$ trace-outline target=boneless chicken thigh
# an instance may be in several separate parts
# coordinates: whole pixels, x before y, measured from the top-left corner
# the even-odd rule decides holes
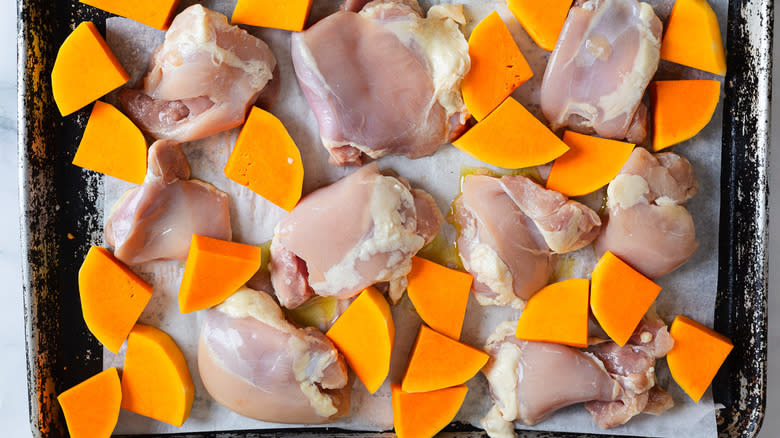
[[[304,32],[292,35],[292,57],[298,81],[317,119],[321,138],[334,164],[360,164],[367,158],[377,158],[387,154],[397,154],[415,158],[433,154],[441,144],[448,142],[463,130],[468,116],[460,91],[461,81],[470,68],[468,45],[458,26],[466,22],[460,6],[450,5],[433,6],[424,17],[416,0],[376,0],[368,3],[349,1],[344,6],[352,10],[340,11],[322,20]]]
[[[183,142],[204,138],[218,132],[239,126],[243,123],[248,110],[272,78],[276,63],[274,55],[264,42],[236,26],[231,26],[224,15],[195,4],[177,15],[166,34],[164,43],[158,47],[152,56],[149,69],[139,89],[125,89],[120,92],[119,98],[126,112],[137,125],[157,139],[170,139]]]
[[[660,40],[662,24],[649,4],[635,0],[580,0],[570,11],[545,72],[541,94],[541,106],[544,114],[554,130],[565,128],[588,134],[595,133],[605,138],[624,139],[634,143],[642,143],[647,133],[647,107],[641,102],[646,88],[657,69],[660,55]]]
[[[531,296],[548,283],[555,259],[555,254],[577,250],[589,244],[599,233],[601,221],[593,210],[554,191],[545,189],[525,176],[509,175],[498,178],[486,175],[467,175],[462,181],[462,192],[454,204],[454,221],[459,229],[457,245],[464,268],[474,276],[473,292],[481,305],[508,305],[520,309]]]
[[[381,175],[376,164],[372,163],[331,185],[318,190],[305,197],[276,227],[271,246],[271,279],[278,298],[284,307],[295,308],[313,295],[334,296],[343,299],[354,296],[364,288],[379,282],[390,282],[391,295],[405,287],[405,278],[411,268],[411,257],[437,234],[444,219],[429,194],[418,190],[410,189],[406,181],[397,177]]]
[[[488,363],[482,370],[488,381],[494,406],[482,421],[483,427],[491,437],[514,436],[512,422],[517,421],[527,425],[534,425],[548,417],[556,410],[572,404],[595,400],[612,401],[617,399],[623,394],[619,383],[610,376],[599,359],[592,354],[559,344],[526,341],[515,338],[515,326],[510,322],[504,322],[488,340],[485,348],[490,357]]]
[[[658,415],[672,407],[673,399],[656,383],[655,370],[656,359],[664,357],[673,346],[673,341],[664,323],[652,311],[642,320],[627,344],[623,347],[606,340],[583,350],[557,344],[521,340],[515,337],[515,323],[503,322],[488,339],[485,350],[491,356],[483,371],[488,381],[494,405],[482,421],[482,425],[491,437],[514,437],[514,421],[527,425],[534,425],[548,417],[557,410],[566,406],[583,402],[598,426],[605,429],[624,424],[636,415],[643,413]]]
[[[605,429],[623,424],[640,413],[646,413],[657,415],[673,407],[674,403],[670,395],[657,385],[655,373],[656,359],[664,357],[673,346],[674,342],[664,322],[651,310],[640,323],[626,345],[622,348],[613,342],[602,342],[588,348],[589,352],[602,361],[606,370],[621,386],[623,394],[619,400],[610,401],[596,400],[587,402],[585,406],[599,426]]]
[[[610,251],[648,277],[655,278],[669,273],[687,261],[695,252],[698,246],[693,219],[684,203],[697,193],[698,183],[693,167],[688,160],[676,154],[667,152],[654,155],[642,148],[636,148],[616,178],[610,182],[607,192],[607,205],[608,217],[600,235],[595,244],[598,253]]]
[[[329,422],[349,412],[351,384],[344,359],[327,337],[314,328],[297,328],[286,320],[279,306],[267,293],[244,288],[238,291],[221,304],[207,311],[203,324],[198,351],[198,366],[204,385],[211,396],[222,405],[242,415],[260,420],[280,423],[317,424]]]
[[[105,228],[106,243],[114,248],[114,256],[130,266],[157,259],[186,259],[193,233],[219,239],[230,240],[232,236],[228,196],[210,184],[199,180],[190,180],[190,168],[186,158],[178,144],[169,140],[161,140],[154,143],[148,151],[148,168],[145,181],[141,186],[127,191],[113,206]]]

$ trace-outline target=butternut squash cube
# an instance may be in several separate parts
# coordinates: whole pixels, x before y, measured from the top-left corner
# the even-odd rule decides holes
[[[669,331],[674,341],[674,345],[667,355],[668,365],[673,378],[681,387],[695,402],[699,401],[710,384],[721,366],[733,348],[731,340],[707,327],[682,315],[678,315],[673,322]]]
[[[468,390],[464,384],[435,391],[420,393],[405,393],[398,384],[391,384],[391,390],[394,426],[396,435],[400,438],[429,438],[433,437],[453,420],[463,403]]]
[[[110,351],[118,353],[122,345],[152,296],[152,287],[116,258],[105,248],[93,246],[89,251],[79,271],[78,283],[83,316],[88,328],[99,341]]]
[[[660,58],[669,61],[722,76],[725,75],[726,69],[725,55],[720,28],[716,14],[706,0],[676,0],[666,26],[660,52]]]
[[[225,175],[232,180],[249,188],[254,192],[287,211],[291,211],[300,199],[302,190],[304,171],[300,151],[279,119],[272,114],[254,106],[238,136],[236,143],[225,167]]]
[[[133,122],[112,105],[100,101],[96,101],[80,143],[73,160],[74,165],[108,175],[129,182],[139,185],[143,183],[147,168],[147,144],[143,133],[135,126]]]
[[[84,381],[60,394],[57,398],[65,417],[68,430],[71,438],[110,438],[117,423],[122,396],[120,381],[116,368],[109,368]]]
[[[313,0],[238,0],[232,16],[232,23],[280,29],[298,32],[303,30],[309,14]]]
[[[260,247],[216,239],[195,234],[192,239],[179,292],[178,299],[181,313],[188,313],[208,308],[217,305],[230,296],[250,279],[259,269],[261,265],[262,251]]]
[[[121,405],[123,409],[179,427],[184,423],[189,416],[194,398],[194,385],[184,356],[172,338],[166,333],[152,326],[137,324],[129,335],[121,383],[123,397]]]
[[[167,30],[178,7],[180,0],[79,0],[83,3],[106,11],[141,23],[160,30]]]
[[[524,168],[548,163],[565,153],[569,148],[551,131],[543,123],[537,119],[521,104],[510,96],[495,110],[452,143],[454,146],[479,160],[492,165],[508,169]]]
[[[80,109],[126,83],[129,79],[129,75],[121,65],[92,22],[82,22],[64,41],[57,54],[52,71],[52,90],[56,104],[62,115],[66,116]]]
[[[359,296],[355,299],[327,332],[326,335],[343,355],[349,365],[370,393],[376,392],[383,383],[389,372],[391,356],[394,344],[395,328],[389,305],[383,295],[373,287],[369,287],[361,292]]]
[[[462,83],[462,91],[464,102],[472,116],[477,120],[482,120],[504,101],[513,91],[533,76],[533,72],[501,17],[494,11],[477,25],[469,38],[469,53],[471,60],[471,68]]]

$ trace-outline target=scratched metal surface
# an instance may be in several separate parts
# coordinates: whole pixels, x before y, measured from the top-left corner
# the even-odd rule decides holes
[[[92,242],[100,242],[102,181],[98,176],[70,165],[91,107],[66,118],[61,118],[51,97],[50,74],[58,46],[79,22],[92,19],[101,30],[107,15],[74,1],[18,0],[18,72],[19,94],[18,147],[22,237],[24,304],[27,352],[30,423],[35,438],[68,436],[55,394],[102,370],[102,348],[87,330],[81,315],[76,282],[78,268]],[[718,291],[715,327],[735,341],[735,349],[713,384],[715,400],[725,406],[717,416],[720,437],[753,437],[758,433],[764,413],[766,377],[767,310],[767,156],[769,148],[769,106],[771,87],[773,0],[731,0],[727,34],[728,68],[724,114],[721,219]],[[390,437],[394,434],[373,434],[324,428],[316,430],[227,431],[208,435],[223,438],[250,437]],[[451,425],[442,436],[468,438],[484,435],[467,425]],[[582,435],[541,432],[519,432],[519,436],[531,438],[574,437]],[[176,434],[171,437],[197,438],[208,434]]]

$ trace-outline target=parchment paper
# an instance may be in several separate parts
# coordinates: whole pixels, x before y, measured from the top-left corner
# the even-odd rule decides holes
[[[671,149],[689,158],[696,170],[700,185],[700,193],[687,204],[694,217],[700,247],[695,256],[679,270],[658,280],[663,289],[657,302],[657,311],[669,323],[679,312],[708,325],[712,324],[716,292],[722,120],[719,108],[708,127],[695,138]],[[130,434],[277,428],[290,426],[252,420],[229,411],[212,400],[202,385],[196,361],[197,344],[203,312],[181,315],[176,300],[184,262],[160,261],[139,266],[133,269],[154,286],[154,296],[139,321],[162,328],[173,337],[186,356],[196,387],[196,395],[191,416],[181,429],[125,411],[121,412],[116,433]],[[328,154],[320,143],[316,121],[296,81],[290,58],[290,32],[248,27],[249,31],[267,42],[275,54],[280,67],[282,84],[279,100],[271,111],[280,118],[300,148],[305,169],[304,192],[308,193],[355,170],[327,165]],[[225,177],[223,169],[237,134],[237,128],[184,146],[192,168],[193,177],[207,181],[229,194],[231,201],[231,218],[235,241],[258,245],[270,240],[274,226],[285,212]],[[376,394],[370,395],[357,378],[353,391],[351,416],[332,425],[348,429],[381,431],[393,428],[389,382],[399,382],[420,320],[405,296],[393,310],[396,327],[396,341],[389,378]],[[676,407],[661,416],[639,415],[626,424],[607,432],[618,434],[669,437],[713,437],[717,435],[712,397],[709,391],[698,404],[692,402],[671,379],[663,359],[658,364],[658,382],[672,394]],[[432,194],[445,215],[457,193],[462,169],[469,167],[488,167],[448,145],[442,147],[434,156],[415,160],[390,156],[379,160],[380,168],[390,168]],[[467,37],[478,22],[495,9],[504,19],[534,71],[534,77],[512,95],[543,120],[538,107],[540,86],[548,54],[537,47],[507,9],[504,0],[462,0],[470,22],[463,28]],[[163,41],[164,33],[122,18],[110,18],[107,22],[107,42],[132,77],[131,83],[143,76],[153,49]],[[472,297],[469,303],[461,341],[480,348],[499,322],[517,318],[520,313],[507,309],[479,306]],[[519,428],[589,433],[606,433],[597,427],[581,404],[560,411],[534,428]],[[477,424],[490,406],[486,379],[480,374],[467,383],[471,390],[455,420]],[[562,258],[556,273],[557,279],[588,276],[597,259],[589,247]],[[713,77],[715,76],[663,62],[657,77],[663,79]],[[133,185],[106,176],[105,183],[105,218],[118,197]],[[315,0],[310,18],[312,23],[336,10],[341,0]],[[210,0],[199,3],[230,16],[236,0]],[[663,21],[668,16],[673,0],[652,0],[652,4]],[[104,367],[122,366],[124,350],[118,355],[104,350]],[[711,0],[724,32],[727,0]],[[602,194],[597,193],[584,198],[585,203],[598,208]],[[447,224],[443,232],[448,241],[454,241],[454,229]],[[434,4],[459,2],[422,0],[421,5],[426,9]],[[181,9],[195,2],[184,1]]]

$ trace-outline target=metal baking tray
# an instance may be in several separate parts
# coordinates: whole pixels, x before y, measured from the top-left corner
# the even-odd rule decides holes
[[[72,0],[18,0],[18,147],[24,299],[30,424],[34,437],[58,437],[68,435],[56,395],[102,369],[102,347],[85,327],[78,298],[77,271],[91,243],[100,241],[102,231],[101,178],[88,177],[71,162],[89,113],[89,107],[66,118],[61,117],[53,101],[49,75],[59,46],[79,21],[92,20],[102,31],[108,15]],[[735,348],[714,382],[714,400],[726,406],[716,414],[720,437],[756,437],[761,425],[765,405],[767,328],[767,157],[769,146],[769,107],[771,88],[773,0],[731,0],[729,8],[727,33],[728,73],[726,77],[722,152],[719,268],[715,329],[733,339]],[[298,430],[228,431],[209,434],[177,434],[173,437],[393,436],[384,434],[345,431],[329,428]],[[483,436],[476,428],[455,424],[446,430],[460,437]],[[583,435],[543,432],[519,432],[520,437],[574,437]]]

